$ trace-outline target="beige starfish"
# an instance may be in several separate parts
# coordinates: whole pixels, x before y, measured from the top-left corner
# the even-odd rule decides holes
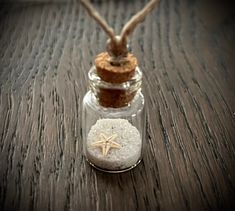
[[[103,156],[106,156],[111,148],[121,149],[121,145],[113,141],[117,138],[117,134],[114,134],[108,137],[102,133],[100,135],[100,140],[95,142],[90,145],[93,147],[99,147],[103,150],[102,151]]]

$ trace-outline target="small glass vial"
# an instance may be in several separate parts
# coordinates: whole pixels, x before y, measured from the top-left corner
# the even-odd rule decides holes
[[[144,107],[144,97],[141,91],[142,73],[138,65],[135,69],[133,76],[126,81],[121,83],[112,83],[105,81],[98,75],[96,66],[93,66],[90,70],[88,74],[90,89],[83,98],[82,123],[82,128],[83,150],[85,156],[88,162],[94,167],[100,170],[111,173],[120,173],[132,169],[141,161],[144,149],[146,128],[146,115]]]

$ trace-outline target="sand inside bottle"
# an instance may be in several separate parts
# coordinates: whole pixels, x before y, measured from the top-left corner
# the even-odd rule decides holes
[[[120,170],[124,169],[129,168],[137,163],[141,156],[142,140],[139,132],[137,128],[135,127],[125,119],[99,119],[91,128],[89,132],[87,137],[86,154],[88,160],[94,165],[102,169],[107,170]],[[114,147],[116,143],[121,146],[116,148],[111,147],[106,155],[103,152],[103,147],[105,147],[105,142],[103,143],[104,145],[94,146],[94,143],[99,143],[105,140],[101,140],[101,135],[104,134],[107,139],[113,136]]]

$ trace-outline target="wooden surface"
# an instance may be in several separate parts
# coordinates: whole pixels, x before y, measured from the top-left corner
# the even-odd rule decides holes
[[[132,171],[117,175],[112,175],[99,172],[90,167],[82,157],[81,126],[80,120],[82,99],[87,89],[87,72],[91,66],[96,54],[103,51],[107,37],[78,4],[24,3],[1,4],[0,9],[0,210],[166,210],[233,210],[235,201],[235,92],[234,13],[229,2],[211,1],[162,0],[159,9],[154,11],[135,32],[131,39],[130,45],[144,72],[144,93],[146,98],[148,111],[148,130],[147,149],[142,163]],[[144,1],[112,1],[96,1],[95,6],[118,31],[131,16],[144,5]]]

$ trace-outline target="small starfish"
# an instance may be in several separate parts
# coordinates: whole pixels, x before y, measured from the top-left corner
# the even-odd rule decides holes
[[[108,137],[102,133],[100,135],[100,140],[95,142],[90,145],[93,147],[99,147],[103,150],[102,151],[103,156],[106,156],[111,148],[121,149],[121,145],[113,141],[117,138],[117,134],[114,134]]]

